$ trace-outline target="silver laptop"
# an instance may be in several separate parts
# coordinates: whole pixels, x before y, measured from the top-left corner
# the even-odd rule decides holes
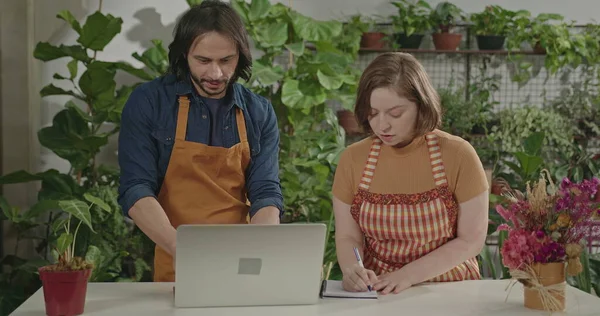
[[[309,305],[318,303],[321,283],[321,269],[323,262],[327,226],[323,224],[308,223],[302,224],[260,225],[250,224],[216,225],[183,225],[178,227],[177,232],[176,271],[174,303],[175,307],[207,307],[285,305]]]

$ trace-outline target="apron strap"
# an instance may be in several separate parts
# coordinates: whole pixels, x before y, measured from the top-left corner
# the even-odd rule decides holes
[[[236,108],[236,122],[240,139],[240,143],[242,143],[247,142],[247,133],[245,121],[244,117],[243,112],[240,108]]]
[[[443,164],[441,152],[437,135],[433,133],[430,133],[426,135],[427,144],[429,153],[429,157],[432,169],[433,178],[436,186],[444,185],[448,183],[446,176],[444,164]]]
[[[374,172],[377,164],[379,155],[381,150],[381,145],[382,141],[377,137],[375,137],[372,143],[366,165],[365,165],[359,185],[359,189],[368,190],[374,176]]]
[[[176,132],[176,140],[185,141],[187,127],[188,119],[189,108],[190,102],[188,97],[183,95],[178,98],[179,107],[178,112]]]

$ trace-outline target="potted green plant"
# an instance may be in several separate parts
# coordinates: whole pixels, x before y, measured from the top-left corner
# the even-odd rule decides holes
[[[398,9],[398,14],[391,16],[392,21],[394,44],[401,48],[412,49],[417,49],[420,47],[426,31],[430,30],[432,26],[431,15],[431,7],[427,2],[420,0],[415,3],[413,3],[407,0],[391,1],[391,3]]]
[[[487,5],[483,12],[471,14],[470,19],[472,23],[472,27],[476,35],[477,44],[480,50],[499,50],[503,49],[507,36],[513,29],[515,18],[521,15],[529,15],[529,12],[525,10],[515,11],[507,10],[497,5]]]
[[[89,249],[87,254],[83,257],[76,254],[76,245],[79,229],[82,223],[95,233],[92,227],[90,209],[95,203],[105,210],[111,210],[101,199],[85,193],[86,200],[92,205],[80,200],[62,200],[58,202],[59,207],[65,212],[66,217],[54,227],[55,233],[62,232],[57,240],[55,248],[52,252],[57,262],[39,268],[38,270],[42,285],[45,302],[46,315],[50,316],[71,315],[79,315],[84,312],[88,281],[94,267],[93,248]]]
[[[547,47],[551,46],[554,41],[561,40],[570,41],[570,36],[568,28],[566,24],[562,23],[564,20],[564,16],[557,14],[540,14],[531,21],[529,37],[529,42],[535,53],[544,54],[547,52]]]
[[[562,32],[567,29],[560,23],[564,20],[564,16],[557,14],[549,14],[543,13],[533,18],[528,15],[521,15],[516,17],[513,23],[514,27],[508,39],[507,47],[512,50],[520,50],[523,43],[529,44],[535,53],[540,54],[545,54],[547,46],[553,41],[557,39],[564,40],[566,34],[566,40],[569,41],[569,34]],[[549,23],[551,22],[559,22],[557,23]]]
[[[466,16],[462,10],[452,3],[448,2],[440,2],[431,13],[431,18],[435,31],[432,35],[434,45],[437,50],[456,50],[461,42],[463,36],[459,33],[452,33],[452,30],[460,20],[465,20]]]
[[[387,35],[384,31],[384,26],[380,25],[379,21],[380,17],[376,16],[372,17],[368,17],[358,14],[350,17],[348,24],[353,26],[356,29],[361,31],[362,33],[360,41],[360,48],[367,50],[379,50],[383,49],[386,45],[387,39]]]

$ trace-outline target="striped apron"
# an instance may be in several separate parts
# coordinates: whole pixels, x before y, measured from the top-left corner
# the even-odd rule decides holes
[[[382,143],[379,138],[375,138],[371,146],[370,153],[358,189],[351,206],[351,214],[360,227],[365,237],[364,262],[365,267],[372,270],[378,275],[392,272],[425,255],[456,237],[457,221],[459,206],[448,186],[437,135],[429,133],[426,137],[435,188],[421,193],[411,194],[377,194],[368,191],[374,175]],[[471,258],[446,272],[427,281],[440,282],[481,279],[477,258]]]

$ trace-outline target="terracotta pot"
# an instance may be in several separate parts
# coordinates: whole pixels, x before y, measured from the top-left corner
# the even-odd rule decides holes
[[[355,116],[353,112],[348,110],[341,110],[337,112],[337,114],[339,123],[344,129],[347,135],[356,135],[361,133],[361,129]]]
[[[538,278],[540,283],[544,286],[548,286],[565,282],[566,281],[565,266],[565,262],[559,262],[557,263],[550,263],[546,264],[534,263],[532,267]],[[563,311],[565,308],[565,289],[556,293],[551,291],[551,295],[556,298],[558,305],[557,309],[547,308],[549,309],[544,308],[539,291],[529,287],[524,287],[524,306],[531,309],[540,310]]]
[[[372,49],[382,49],[385,47],[386,43],[385,37],[385,33],[379,32],[367,32],[362,35],[360,44],[361,48]]]
[[[91,269],[72,271],[47,271],[46,267],[42,267],[38,270],[42,284],[45,302],[46,315],[51,316],[70,315],[81,315],[84,311],[88,281],[91,274]]]
[[[433,33],[432,36],[435,48],[438,50],[456,50],[460,44],[462,38],[462,34],[450,33]]]

